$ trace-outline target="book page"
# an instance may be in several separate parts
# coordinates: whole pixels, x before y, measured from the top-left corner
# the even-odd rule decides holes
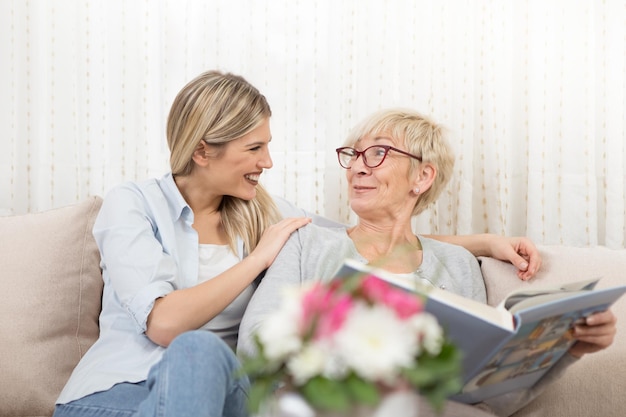
[[[600,278],[584,280],[565,284],[559,287],[551,287],[527,289],[518,290],[511,293],[500,303],[499,307],[507,310],[513,313],[523,308],[556,299],[566,297],[574,292],[589,291],[594,289]],[[517,304],[524,303],[521,305]]]
[[[389,283],[402,289],[416,293],[430,299],[436,300],[438,304],[450,307],[454,310],[470,315],[511,332],[514,328],[512,314],[501,308],[494,307],[456,294],[449,291],[444,290],[394,274],[380,268],[366,265],[352,259],[347,259],[335,276],[338,277],[344,277],[359,274],[370,274]]]

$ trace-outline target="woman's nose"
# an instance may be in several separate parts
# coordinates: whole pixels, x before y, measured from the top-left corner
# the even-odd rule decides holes
[[[355,174],[363,173],[367,172],[370,168],[365,164],[364,159],[364,155],[360,154],[353,160],[351,165],[349,169],[350,170]]]
[[[270,155],[269,151],[266,151],[263,156],[259,162],[259,164],[262,168],[266,168],[268,169],[272,167],[273,166],[273,162]]]

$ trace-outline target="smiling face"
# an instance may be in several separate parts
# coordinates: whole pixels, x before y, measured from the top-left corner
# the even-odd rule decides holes
[[[352,163],[352,167],[345,171],[349,186],[349,194],[351,209],[361,218],[402,217],[410,216],[416,201],[417,196],[413,192],[416,185],[415,176],[411,172],[411,158],[400,153],[390,150],[381,165],[375,168],[369,168],[364,164],[362,156]],[[385,133],[363,135],[353,146],[357,150],[361,151],[372,145],[387,145],[406,150],[402,141],[397,139]]]
[[[373,212],[378,209],[380,214],[403,212],[408,205],[412,205],[411,215],[417,215],[436,200],[451,177],[454,164],[454,155],[446,137],[445,129],[429,118],[409,109],[393,108],[378,111],[365,118],[351,130],[343,144],[344,147],[352,147],[361,152],[371,145],[386,145],[393,146],[414,156],[413,157],[391,150],[381,165],[372,169],[364,165],[361,157],[355,160],[353,165],[346,172],[350,187],[351,204],[353,209],[362,213]],[[343,159],[343,166],[349,166],[350,154],[338,156]]]
[[[260,125],[242,137],[219,146],[203,144],[208,158],[204,174],[207,188],[213,193],[219,195],[228,195],[246,200],[252,200],[256,195],[256,188],[263,170],[271,168],[273,164],[269,152],[269,144],[271,137],[269,118],[266,118]]]

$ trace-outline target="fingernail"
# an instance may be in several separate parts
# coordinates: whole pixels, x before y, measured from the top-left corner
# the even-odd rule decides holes
[[[528,263],[526,262],[522,262],[519,266],[520,269],[525,270],[528,268]]]

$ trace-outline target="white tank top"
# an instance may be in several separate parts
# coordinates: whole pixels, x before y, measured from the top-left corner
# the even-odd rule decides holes
[[[238,330],[241,319],[254,290],[251,284],[219,314],[203,326],[202,329],[213,331],[234,349],[236,348]],[[203,244],[199,244],[199,260],[198,283],[208,281],[241,261],[231,250],[228,245]]]

